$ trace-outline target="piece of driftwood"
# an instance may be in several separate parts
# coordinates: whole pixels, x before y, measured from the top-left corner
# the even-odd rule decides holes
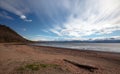
[[[72,64],[80,68],[82,68],[91,72],[94,72],[94,70],[98,70],[98,68],[96,67],[92,67],[94,66],[80,64],[66,59],[63,59],[64,61]]]

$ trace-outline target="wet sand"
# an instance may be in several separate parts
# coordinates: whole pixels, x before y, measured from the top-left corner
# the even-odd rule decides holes
[[[93,51],[81,50],[70,49],[62,48],[49,47],[41,46],[34,46],[22,44],[12,44],[0,43],[0,74],[120,74],[120,53],[104,52]],[[26,65],[30,64],[30,65],[34,63],[48,65],[48,64],[52,64],[52,66],[47,66],[39,67],[39,69],[34,71],[26,67]],[[23,69],[17,70],[22,66],[28,69]],[[56,65],[58,66],[53,66],[53,64]],[[69,61],[64,61],[67,60]],[[94,69],[95,68],[97,69]]]

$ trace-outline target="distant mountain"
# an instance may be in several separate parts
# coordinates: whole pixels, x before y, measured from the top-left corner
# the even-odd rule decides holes
[[[120,43],[120,42],[119,38],[117,41],[117,39],[113,39],[109,40],[105,39],[107,40],[97,40],[89,41],[87,42],[96,43]]]
[[[67,41],[39,41],[37,42],[41,42],[44,43],[42,42],[47,43],[52,43],[50,42],[55,43],[120,43],[120,39],[113,38],[109,38],[109,40],[107,37],[106,39],[102,39],[90,40],[73,40],[69,41],[71,40]]]
[[[89,40],[85,41],[73,41],[75,42],[88,43],[120,43],[120,40]]]
[[[4,25],[1,25],[0,23],[0,42],[27,42],[29,41],[25,39],[21,36],[15,32],[15,31],[8,27]]]

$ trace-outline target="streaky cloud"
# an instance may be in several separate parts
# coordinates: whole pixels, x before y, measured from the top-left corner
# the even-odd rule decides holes
[[[0,13],[0,17],[11,20],[14,20],[14,18],[9,15],[8,14],[8,13],[4,11]]]
[[[38,19],[40,23],[36,23],[44,28],[41,29],[42,32],[45,32],[52,35],[53,36],[57,37],[59,39],[63,38],[64,39],[68,38],[77,39],[84,39],[85,36],[93,36],[95,35],[99,37],[99,36],[104,35],[109,35],[116,31],[120,31],[120,0],[58,0],[60,1],[56,0],[0,0],[0,8],[1,8],[18,16],[19,16],[19,18],[27,22],[32,22],[32,20],[27,16],[32,16],[33,18],[33,14]],[[37,36],[36,40],[39,39]]]
[[[55,30],[52,32],[57,34],[56,35],[60,36],[60,35],[64,36],[75,37],[80,37],[93,35],[98,34],[110,34],[115,31],[120,30],[120,23],[118,22],[120,19],[120,8],[119,10],[120,6],[120,1],[118,0],[97,0],[99,1],[93,0],[88,0],[90,1],[86,0],[82,1],[83,0],[77,0],[79,1],[73,4],[73,5],[69,7],[71,10],[71,14],[68,18],[66,22],[63,23],[61,29],[57,29],[55,26],[53,30]]]
[[[26,18],[25,14],[30,12],[30,11],[29,7],[25,4],[25,1],[21,0],[1,0],[0,3],[0,8],[5,9],[7,11],[19,16],[22,20],[28,21],[30,20],[27,20],[27,16]]]

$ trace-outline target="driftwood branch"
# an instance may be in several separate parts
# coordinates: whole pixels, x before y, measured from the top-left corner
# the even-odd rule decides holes
[[[63,60],[76,66],[80,68],[82,68],[86,70],[89,70],[90,72],[94,72],[94,70],[98,70],[98,68],[96,67],[91,66],[87,65],[80,64],[66,59],[63,59]]]

